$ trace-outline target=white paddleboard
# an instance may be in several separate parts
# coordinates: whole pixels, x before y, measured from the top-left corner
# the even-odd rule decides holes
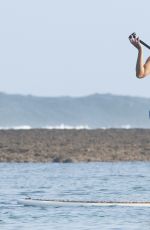
[[[150,202],[140,202],[134,201],[136,202],[132,202],[122,201],[124,202],[118,201],[85,201],[63,200],[51,200],[37,199],[28,198],[20,200],[19,199],[18,203],[27,206],[39,206],[43,207],[48,206],[118,206],[135,207],[150,207]]]

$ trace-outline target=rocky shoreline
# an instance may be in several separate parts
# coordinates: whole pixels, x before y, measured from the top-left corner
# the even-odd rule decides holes
[[[0,130],[0,162],[62,162],[66,163],[71,162],[88,162],[111,161],[150,161],[150,129],[109,129],[105,130],[101,129],[91,130],[58,130],[36,129],[29,130]]]

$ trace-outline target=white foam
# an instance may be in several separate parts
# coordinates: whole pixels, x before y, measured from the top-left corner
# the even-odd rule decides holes
[[[92,128],[87,125],[75,125],[77,126],[66,125],[62,123],[63,124],[57,125],[53,125],[55,126],[50,125],[39,127],[41,126],[33,127],[28,125],[12,126],[6,126],[0,127],[0,130],[10,130],[8,129],[18,130],[22,129],[23,130],[27,130],[35,128],[48,129],[52,130],[53,129],[69,129],[67,130],[72,129],[81,130],[86,129],[88,130]],[[115,128],[130,129],[132,128],[131,125],[127,124],[125,125],[123,125],[115,127],[97,127],[98,130],[98,128],[101,129],[105,129],[103,130],[108,129]]]
[[[126,129],[131,129],[131,125],[127,124],[126,125],[122,125],[121,128]]]
[[[27,130],[32,129],[32,127],[27,125],[24,125],[20,126],[11,126],[7,127],[9,126],[0,127],[0,130],[10,130],[8,129],[21,130],[19,129]]]
[[[89,129],[91,128],[87,125],[83,125],[73,126],[62,124],[61,124],[57,126],[46,126],[42,128],[51,129],[75,129],[79,130],[84,129]]]
[[[37,128],[48,129],[73,129],[80,130],[85,129],[89,129],[91,128],[87,125],[81,125],[73,126],[62,124],[54,126],[52,126],[50,125],[41,127],[37,127]],[[9,126],[0,127],[0,130],[10,130],[8,129],[19,130],[21,129],[26,130],[32,129],[34,128],[28,125],[22,125],[20,126],[11,126],[7,127]]]

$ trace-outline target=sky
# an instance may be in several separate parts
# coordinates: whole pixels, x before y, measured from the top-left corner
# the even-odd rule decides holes
[[[106,93],[135,96],[150,97],[150,77],[138,80],[135,76],[135,66],[137,55],[137,51],[129,42],[128,37],[132,32],[136,32],[144,41],[150,44],[149,18],[150,0],[144,0],[140,2],[133,0],[120,1],[120,0],[40,0],[6,0],[0,2],[0,29],[1,33],[0,40],[0,91],[3,92],[17,94],[44,96],[83,96],[98,93]],[[150,55],[149,50],[144,49],[144,56],[145,60]]]

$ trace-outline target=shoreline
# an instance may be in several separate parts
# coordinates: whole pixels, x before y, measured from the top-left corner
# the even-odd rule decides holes
[[[56,129],[52,130],[42,129],[20,130],[0,130],[0,162],[16,162],[20,163],[25,162],[57,162],[69,163],[84,162],[109,162],[132,161],[150,161],[150,129],[116,129],[112,129],[78,130],[60,130]]]

